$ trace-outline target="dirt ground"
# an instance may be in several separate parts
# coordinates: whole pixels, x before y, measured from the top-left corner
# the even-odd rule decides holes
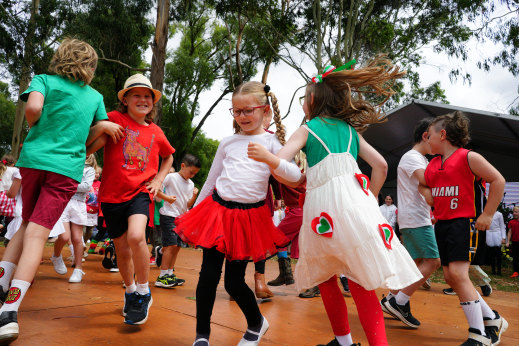
[[[124,291],[119,273],[110,273],[101,266],[102,255],[89,255],[84,264],[85,276],[80,284],[67,283],[72,269],[65,275],[56,274],[49,259],[52,248],[48,247],[34,283],[23,301],[18,317],[20,326],[20,335],[14,345],[192,345],[195,334],[195,290],[202,257],[200,250],[182,249],[179,255],[176,271],[177,276],[187,280],[184,286],[171,289],[156,288],[153,284],[159,272],[156,266],[151,266],[150,281],[153,303],[147,323],[140,326],[125,325],[121,314]],[[456,296],[448,296],[441,293],[445,285],[433,283],[430,291],[419,289],[411,299],[412,313],[422,322],[420,328],[415,330],[408,328],[399,321],[386,316],[386,328],[389,345],[459,345],[466,339],[468,326]],[[270,287],[276,296],[272,300],[260,302],[260,309],[270,324],[270,328],[262,340],[261,345],[314,345],[328,342],[334,337],[320,298],[298,299],[296,289],[292,286]],[[211,345],[236,345],[246,328],[246,322],[236,303],[229,300],[221,282],[217,294],[212,321]],[[489,305],[507,319],[510,325],[508,330],[503,335],[501,345],[519,345],[519,294],[495,291],[486,300]],[[367,340],[360,324],[354,302],[351,297],[346,297],[353,340],[368,346]],[[278,272],[277,261],[267,261],[266,272],[267,280],[275,278]],[[253,265],[248,265],[247,282],[253,287]],[[377,291],[380,297],[387,292]]]

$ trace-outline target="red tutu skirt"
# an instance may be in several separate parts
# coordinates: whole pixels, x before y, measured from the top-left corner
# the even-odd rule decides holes
[[[286,247],[290,242],[288,238],[274,226],[268,206],[263,201],[251,204],[246,204],[224,200],[214,191],[213,195],[206,198],[194,208],[175,220],[176,227],[174,230],[184,242],[200,247],[208,249],[215,247],[219,251],[223,253],[228,260],[244,260],[256,262],[266,259],[276,254],[279,248]]]

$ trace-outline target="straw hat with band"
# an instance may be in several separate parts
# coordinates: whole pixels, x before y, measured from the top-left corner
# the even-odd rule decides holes
[[[121,102],[126,92],[127,92],[131,89],[139,87],[146,88],[150,89],[154,96],[153,100],[154,104],[158,102],[161,98],[161,92],[155,89],[153,89],[151,83],[148,78],[141,74],[134,74],[125,81],[124,88],[118,92],[118,98]]]

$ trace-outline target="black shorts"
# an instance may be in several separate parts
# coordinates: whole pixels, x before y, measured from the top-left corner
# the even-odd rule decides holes
[[[110,203],[102,202],[101,207],[105,220],[107,226],[107,230],[110,238],[113,239],[120,237],[128,230],[128,219],[131,215],[142,214],[147,216],[149,221],[149,211],[151,200],[148,193],[141,192],[128,201],[120,203]]]
[[[485,243],[485,232],[478,232],[474,227],[474,220],[467,218],[458,218],[450,220],[439,220],[435,225],[435,233],[442,266],[448,266],[450,262],[459,261],[468,261],[472,264],[484,264],[479,260],[484,258],[478,248],[484,247]]]
[[[181,241],[178,235],[174,232],[175,224],[175,217],[168,216],[166,215],[160,214],[160,224],[161,234],[162,246],[165,247],[174,245],[181,246]]]

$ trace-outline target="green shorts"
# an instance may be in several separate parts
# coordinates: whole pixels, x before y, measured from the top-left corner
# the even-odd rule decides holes
[[[409,228],[399,229],[402,235],[402,239],[405,247],[413,259],[428,258],[440,258],[434,230],[432,226],[428,225],[415,228]]]

